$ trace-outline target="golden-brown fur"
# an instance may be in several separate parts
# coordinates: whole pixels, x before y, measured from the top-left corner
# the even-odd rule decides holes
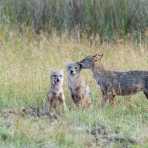
[[[48,110],[50,111],[54,110],[58,110],[61,109],[61,105],[63,110],[64,109],[66,108],[64,93],[63,88],[63,86],[64,74],[62,70],[56,70],[58,71],[53,71],[50,76],[51,84],[50,89],[48,93],[48,97],[47,102]]]
[[[84,108],[86,108],[90,106],[91,104],[90,93],[89,88],[86,84],[84,79],[80,74],[80,68],[78,64],[76,63],[71,63],[67,65],[68,80],[68,84],[70,91],[73,102],[78,106],[80,106]]]

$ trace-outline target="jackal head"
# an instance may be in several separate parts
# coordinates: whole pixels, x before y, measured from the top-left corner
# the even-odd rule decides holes
[[[80,64],[76,63],[78,62],[75,62],[67,64],[67,71],[69,76],[75,76],[79,74],[81,70]]]
[[[103,56],[103,54],[100,54],[98,53],[92,56],[88,56],[83,59],[79,62],[80,67],[84,69],[88,69],[92,68],[92,67],[96,62],[101,61],[101,60]]]
[[[62,86],[63,84],[64,77],[64,73],[63,70],[54,70],[56,71],[52,71],[50,75],[51,85],[54,86]]]

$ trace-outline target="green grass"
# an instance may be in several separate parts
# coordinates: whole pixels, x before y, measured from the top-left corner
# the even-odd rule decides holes
[[[81,36],[86,35],[90,40],[94,37],[99,37],[98,42],[109,41],[114,41],[120,37],[125,38],[129,37],[130,40],[131,38],[139,43],[144,42],[143,38],[148,36],[144,34],[147,32],[148,22],[148,4],[147,0],[110,0],[112,1],[104,0],[92,0],[94,1],[87,0],[83,1],[79,0],[78,1],[70,0],[62,0],[58,1],[52,0],[28,0],[24,1],[16,0],[0,0],[0,22],[4,24],[10,24],[11,28],[13,24],[17,24],[20,30],[22,30],[24,26],[32,26],[36,32],[40,32],[40,29],[45,32],[50,34],[56,30],[59,35],[66,32],[75,38],[79,39],[78,34],[76,36],[76,32],[81,34]]]
[[[91,71],[86,70],[81,73],[86,77],[87,81],[91,87],[93,107],[85,110],[78,109],[74,107],[67,88],[65,64],[69,61],[76,61],[88,55],[99,51],[104,53],[103,63],[107,69],[125,70],[136,69],[147,70],[148,64],[148,59],[147,46],[145,45],[136,46],[129,42],[114,44],[102,44],[101,46],[89,47],[88,41],[84,40],[79,44],[72,40],[65,38],[59,38],[56,36],[48,36],[44,34],[37,36],[29,30],[21,34],[17,31],[12,31],[0,25],[0,104],[0,147],[9,148],[18,148],[22,147],[33,148],[55,147],[66,148],[82,148],[99,147],[96,144],[95,137],[88,132],[99,124],[103,124],[109,129],[113,131],[118,129],[122,135],[138,140],[138,145],[127,145],[134,148],[148,147],[148,102],[143,94],[139,93],[130,97],[116,97],[116,106],[114,107],[109,105],[102,109],[100,106],[101,96],[100,91],[92,77]],[[41,106],[43,101],[46,97],[49,86],[49,71],[55,68],[61,68],[65,70],[65,83],[64,87],[67,105],[72,108],[71,110],[62,114],[62,115],[58,120],[54,121],[46,117],[32,117],[27,115],[23,115],[20,111],[22,107],[26,107],[32,105],[37,106]],[[122,143],[113,143],[111,147],[123,147]],[[17,113],[9,113],[8,110],[15,110]]]

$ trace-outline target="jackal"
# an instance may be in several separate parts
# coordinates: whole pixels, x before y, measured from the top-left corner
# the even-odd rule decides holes
[[[102,101],[102,105],[104,105],[108,100],[110,103],[114,103],[114,97],[117,95],[125,96],[126,95],[131,95],[136,93],[139,91],[143,91],[143,92],[148,100],[148,71],[126,71],[128,72],[111,71],[105,70],[101,62],[101,60],[103,56],[103,54],[94,54],[96,55],[86,57],[82,60],[79,62],[78,62],[82,70],[83,69],[90,69],[92,72],[95,80],[100,87],[102,94],[103,98]]]
[[[86,84],[84,79],[80,74],[80,68],[79,64],[72,62],[74,63],[69,63],[67,66],[68,82],[68,84],[70,91],[73,102],[78,106],[83,107],[81,108],[86,108],[90,106],[91,105],[90,92],[89,88]]]
[[[62,70],[55,70],[57,71],[52,71],[50,75],[50,87],[47,98],[46,111],[48,110],[49,112],[53,110],[54,108],[54,110],[58,110],[59,107],[60,109],[62,104],[64,110],[66,109],[65,98],[63,89],[64,73]]]

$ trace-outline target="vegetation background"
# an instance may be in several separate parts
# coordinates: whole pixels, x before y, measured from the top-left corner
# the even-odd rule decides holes
[[[70,110],[62,114],[57,120],[42,116],[32,115],[32,112],[26,113],[21,110],[32,107],[40,108],[46,97],[49,86],[49,70],[55,68],[61,68],[65,69],[65,63],[69,61],[77,61],[90,54],[93,54],[99,51],[104,53],[103,64],[106,69],[127,71],[136,69],[143,70],[148,70],[148,0],[0,0],[0,147],[17,148],[53,148],[57,147],[69,148],[112,147],[114,148],[131,147],[135,148],[148,147],[148,102],[142,93],[127,97],[116,97],[116,107],[108,105],[102,109],[100,106],[101,94],[95,83],[89,70],[82,72],[91,87],[93,107],[89,109],[85,110],[75,108],[67,90],[66,69],[65,72],[65,87],[66,102]]]

